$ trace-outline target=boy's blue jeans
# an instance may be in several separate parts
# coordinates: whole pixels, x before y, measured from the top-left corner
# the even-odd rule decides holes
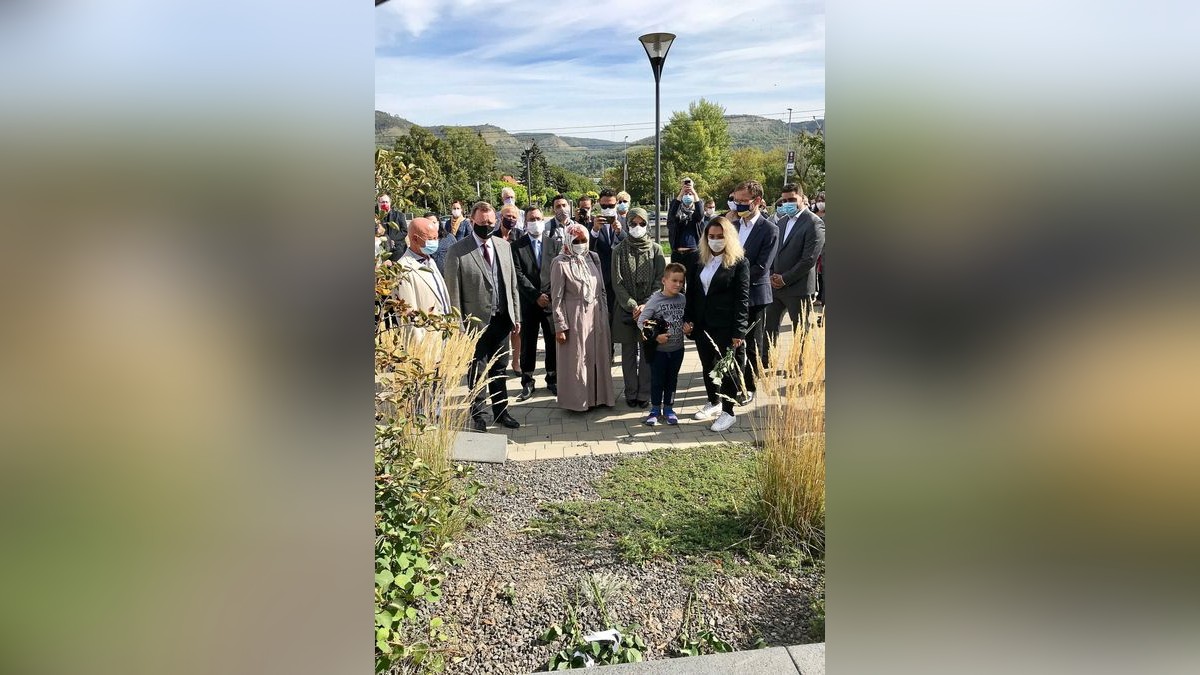
[[[662,409],[673,405],[677,387],[678,375],[681,368],[684,356],[684,348],[671,352],[666,352],[655,350],[651,359],[651,405],[655,408]]]

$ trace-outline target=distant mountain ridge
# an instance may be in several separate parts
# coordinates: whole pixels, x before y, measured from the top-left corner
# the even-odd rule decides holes
[[[537,142],[549,162],[576,172],[597,177],[606,168],[619,164],[624,146],[624,142],[599,139],[563,136],[551,133],[526,133],[512,134],[502,128],[490,124],[465,127],[480,133],[486,142],[495,149],[501,167],[518,167],[522,151],[533,141]],[[733,148],[755,147],[764,150],[786,146],[788,138],[788,125],[785,121],[749,115],[726,115]],[[415,124],[398,116],[375,110],[376,146],[390,147],[396,137],[406,134]],[[824,119],[795,121],[792,126],[793,133],[819,133]],[[653,145],[654,137],[650,136],[629,142],[629,147]],[[439,138],[444,138],[447,125],[424,127]]]

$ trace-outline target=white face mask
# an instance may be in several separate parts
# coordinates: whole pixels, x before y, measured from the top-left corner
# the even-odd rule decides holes
[[[530,235],[536,237],[540,237],[544,230],[544,221],[540,220],[535,220],[533,221],[526,221],[527,229]]]
[[[713,209],[705,209],[704,213],[706,217],[711,217],[715,215],[715,210]]]
[[[556,217],[561,221],[567,220],[569,216],[569,207],[562,206],[564,207],[556,207],[555,210]]]
[[[456,208],[452,209],[452,216],[457,217],[461,217],[462,215],[462,209],[460,208]]]
[[[514,204],[514,198],[510,197],[506,197],[502,202],[506,205],[510,205]]]
[[[580,256],[588,251],[588,245],[585,243],[574,243],[570,246],[572,250],[575,255]]]
[[[728,200],[727,202],[730,211],[736,210],[737,202],[732,200]]]
[[[816,202],[816,210],[821,211],[825,210],[825,202],[821,201],[817,201],[819,202]]]
[[[634,226],[629,229],[629,233],[632,238],[640,239],[646,235],[647,231],[647,227],[643,225]]]
[[[616,208],[615,207],[611,208],[601,208],[601,215],[608,217],[615,217],[617,214]]]
[[[724,251],[725,245],[725,241],[722,239],[718,239],[708,238],[708,242],[710,250],[714,253],[720,253]]]

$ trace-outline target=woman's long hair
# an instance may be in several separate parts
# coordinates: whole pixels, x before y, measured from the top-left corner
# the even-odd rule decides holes
[[[728,219],[722,216],[716,216],[704,228],[700,243],[700,260],[703,265],[707,265],[714,256],[708,244],[708,231],[715,226],[720,226],[724,234],[725,247],[723,253],[722,267],[731,268],[744,258],[744,250],[740,242],[738,231]]]

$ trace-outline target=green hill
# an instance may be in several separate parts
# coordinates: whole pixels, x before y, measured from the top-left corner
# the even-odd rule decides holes
[[[533,141],[537,142],[549,162],[581,174],[598,177],[604,169],[620,164],[624,146],[622,142],[580,137],[560,136],[550,133],[525,133],[514,135],[495,125],[476,125],[469,128],[481,134],[495,150],[501,168],[510,172],[517,171],[522,151]],[[766,150],[787,146],[788,128],[786,121],[747,115],[726,115],[733,148],[755,147]],[[376,110],[376,145],[390,147],[395,137],[405,134],[414,124],[400,117]],[[818,133],[825,120],[793,121],[792,132]],[[653,146],[653,135],[629,143],[630,148],[640,145]],[[438,138],[444,138],[446,126],[425,127]]]

